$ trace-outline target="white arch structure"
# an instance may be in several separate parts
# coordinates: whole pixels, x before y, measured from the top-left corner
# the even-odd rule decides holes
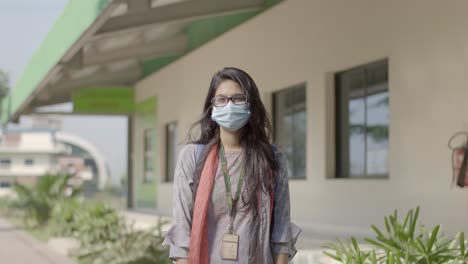
[[[67,133],[61,132],[56,132],[55,137],[57,141],[74,145],[81,148],[90,154],[95,161],[98,173],[98,188],[103,189],[110,175],[109,175],[106,164],[106,160],[97,148],[89,142],[81,138]]]

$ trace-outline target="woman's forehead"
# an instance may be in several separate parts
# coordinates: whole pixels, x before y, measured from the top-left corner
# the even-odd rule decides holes
[[[231,80],[224,80],[217,87],[215,95],[220,95],[231,96],[235,94],[239,94],[239,93],[243,94],[243,91],[241,87],[238,83]]]

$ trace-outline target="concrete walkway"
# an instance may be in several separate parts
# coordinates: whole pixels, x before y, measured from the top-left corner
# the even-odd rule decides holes
[[[30,263],[39,264],[74,264],[75,262],[55,252],[45,244],[21,230],[15,227],[2,218],[0,218],[0,263],[5,264],[32,264]]]

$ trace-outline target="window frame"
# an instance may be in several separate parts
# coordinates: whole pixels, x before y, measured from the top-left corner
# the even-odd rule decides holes
[[[390,168],[387,166],[387,173],[383,174],[367,174],[356,176],[350,176],[349,168],[345,177],[341,176],[341,160],[340,156],[341,150],[342,134],[340,133],[342,125],[341,119],[339,115],[341,114],[340,107],[344,107],[340,103],[342,99],[340,95],[340,84],[339,80],[343,73],[347,73],[353,71],[362,71],[366,72],[367,69],[373,66],[382,64],[386,66],[387,79],[386,82],[387,87],[386,92],[390,95],[389,58],[385,58],[353,67],[344,70],[338,71],[334,73],[334,104],[335,102],[334,110],[335,116],[334,114],[335,129],[334,133],[335,145],[335,152],[334,156],[335,164],[335,172],[332,178],[327,179],[354,179],[358,180],[369,179],[388,180],[390,176]],[[367,98],[367,92],[370,84],[367,77],[365,78],[365,93]],[[388,142],[387,151],[390,152],[390,135],[388,134],[387,138]],[[367,104],[365,104],[365,121],[367,125],[367,110],[368,112]],[[365,159],[367,159],[367,136],[366,134],[365,143],[365,151],[366,155]],[[388,127],[390,130],[390,119],[389,121]],[[389,103],[388,108],[390,114],[390,105]],[[388,162],[389,155],[388,154],[387,160]],[[349,148],[348,150],[348,157],[349,155]],[[349,99],[348,104],[349,106]]]
[[[12,162],[11,158],[2,158],[4,159],[0,159],[0,169],[9,169],[11,168]]]
[[[143,131],[143,138],[142,136],[143,145],[142,149],[143,155],[143,171],[142,180],[143,184],[146,184],[154,182],[155,174],[155,170],[154,165],[155,167],[155,161],[154,157],[155,153],[155,148],[154,144],[155,144],[154,128],[145,128]],[[152,164],[151,177],[146,176],[148,172],[147,170],[148,158],[151,160]],[[152,146],[150,146],[147,150],[147,144],[146,140],[148,135],[153,138],[152,139]]]
[[[177,148],[178,134],[179,130],[178,121],[174,120],[174,121],[167,122],[165,126],[165,140],[166,144],[165,153],[165,173],[164,182],[170,183],[174,181],[174,175],[178,156],[177,153],[178,153]],[[175,143],[173,151],[173,161],[172,159],[173,164],[169,164],[171,160],[169,159],[170,153],[170,148],[172,143],[174,143],[174,142],[170,142],[170,132],[171,126],[175,126],[175,135],[173,135],[174,139]]]
[[[35,165],[35,160],[32,158],[25,158],[24,161],[24,165],[28,167],[31,167]]]
[[[304,174],[303,176],[293,175],[288,175],[288,180],[297,180],[302,181],[307,180],[307,132],[307,85],[306,81],[277,90],[274,91],[271,96],[272,104],[272,117],[273,129],[272,134],[274,143],[281,147],[278,143],[278,138],[279,122],[277,122],[279,112],[277,102],[277,96],[288,94],[287,93],[297,89],[304,89],[305,96],[304,99],[304,110],[306,117],[306,126],[304,150],[305,154]],[[297,111],[300,107],[294,104],[294,109]],[[291,165],[288,160],[288,165],[291,166]]]

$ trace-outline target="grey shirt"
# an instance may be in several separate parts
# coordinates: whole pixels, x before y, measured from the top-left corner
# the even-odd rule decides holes
[[[174,223],[167,233],[163,245],[170,245],[170,259],[183,258],[188,258],[191,223],[191,210],[194,202],[193,191],[193,177],[195,168],[197,145],[188,143],[181,151],[175,171],[174,180],[174,198],[173,219]],[[248,264],[249,242],[249,229],[252,213],[241,210],[243,203],[241,198],[237,205],[237,212],[234,222],[234,232],[239,235],[239,248],[238,261],[221,260],[221,245],[222,237],[228,230],[230,220],[226,202],[225,185],[220,163],[219,162],[209,207],[208,218],[208,234],[210,263],[233,263]],[[280,169],[277,183],[275,187],[275,201],[273,227],[270,235],[263,235],[259,245],[263,254],[263,263],[273,263],[273,256],[280,253],[287,253],[292,260],[296,252],[295,244],[301,229],[290,221],[290,202],[286,160],[282,153],[277,151],[276,156],[280,164]],[[225,152],[231,185],[231,194],[235,194],[241,170],[241,152]],[[262,215],[267,218],[270,214],[267,206],[262,206]],[[268,225],[265,230],[270,230]]]

